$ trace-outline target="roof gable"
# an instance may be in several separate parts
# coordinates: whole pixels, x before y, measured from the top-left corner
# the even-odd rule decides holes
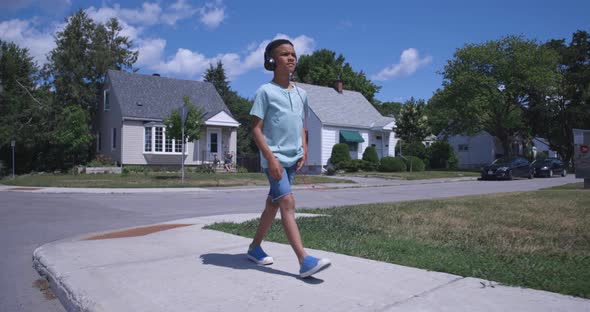
[[[383,129],[391,130],[395,124],[395,118],[382,116],[376,109],[360,92],[345,90],[341,93],[332,88],[301,83],[296,83],[295,85],[306,91],[308,96],[308,104],[310,108],[318,117],[322,123],[328,125],[354,127],[354,128]]]
[[[139,74],[113,70],[108,70],[107,79],[110,83],[110,92],[116,99],[119,104],[123,118],[163,119],[169,115],[172,110],[180,108],[184,104],[183,97],[188,95],[191,102],[197,107],[203,108],[205,112],[204,119],[206,120],[222,111],[232,116],[229,110],[212,84],[208,82],[186,80]]]

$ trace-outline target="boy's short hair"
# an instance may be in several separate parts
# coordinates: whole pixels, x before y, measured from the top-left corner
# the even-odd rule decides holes
[[[272,71],[276,68],[276,63],[272,54],[273,54],[274,49],[283,44],[288,44],[294,47],[293,43],[290,41],[286,39],[277,39],[272,41],[266,46],[264,54],[264,68],[267,70]]]

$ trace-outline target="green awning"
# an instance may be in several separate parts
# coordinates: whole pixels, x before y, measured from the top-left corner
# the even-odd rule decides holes
[[[344,142],[355,143],[364,142],[364,140],[358,131],[340,130],[340,142]]]

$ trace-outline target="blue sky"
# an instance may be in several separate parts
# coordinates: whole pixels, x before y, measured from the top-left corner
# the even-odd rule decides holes
[[[0,0],[0,39],[14,42],[29,49],[39,64],[46,62],[45,54],[55,47],[53,35],[65,25],[65,18],[78,9],[83,9],[97,21],[105,21],[111,17],[118,17],[124,27],[123,33],[131,38],[141,55],[137,65],[141,73],[151,74],[157,72],[163,76],[199,80],[210,64],[222,60],[229,76],[232,88],[245,97],[253,97],[258,86],[271,79],[271,75],[262,69],[263,49],[270,40],[280,37],[292,39],[299,55],[311,53],[315,50],[325,48],[342,54],[356,71],[362,70],[373,82],[383,87],[375,97],[382,101],[404,101],[412,96],[428,100],[443,81],[439,72],[456,50],[468,43],[481,43],[508,35],[520,35],[543,42],[552,39],[569,39],[577,29],[590,31],[590,1],[530,1],[370,1],[260,1],[220,0],[197,1],[185,0],[155,0],[133,1],[109,0],[97,1],[49,0]]]

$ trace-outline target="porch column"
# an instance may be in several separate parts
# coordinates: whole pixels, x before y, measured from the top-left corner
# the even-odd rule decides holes
[[[237,128],[231,128],[229,141],[229,145],[228,149],[231,151],[234,156],[233,162],[234,161],[235,162],[236,161],[237,151],[236,152],[237,146]]]

